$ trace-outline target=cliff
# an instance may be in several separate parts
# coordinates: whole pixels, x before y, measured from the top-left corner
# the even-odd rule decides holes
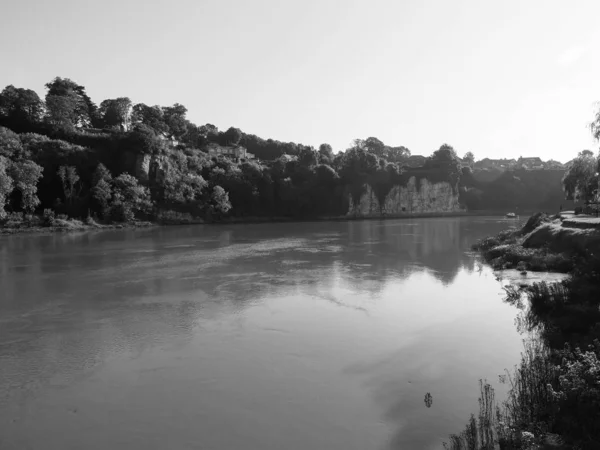
[[[386,196],[382,206],[370,185],[366,185],[365,191],[356,205],[350,195],[349,202],[349,207],[347,215],[356,216],[402,215],[437,213],[453,213],[465,211],[460,205],[458,191],[452,187],[450,183],[445,181],[431,182],[423,177],[417,183],[417,178],[413,176],[407,181],[406,186],[395,185]]]

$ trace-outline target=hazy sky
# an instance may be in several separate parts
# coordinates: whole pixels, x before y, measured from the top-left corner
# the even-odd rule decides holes
[[[460,155],[472,150],[477,158],[535,156],[567,161],[583,148],[598,149],[588,130],[596,101],[600,101],[600,58],[596,55],[600,38],[600,1],[520,0],[516,1],[460,0],[165,0],[51,0],[4,1],[0,18],[0,89],[9,84],[30,88],[45,96],[44,84],[55,76],[68,77],[84,85],[95,102],[126,95],[134,102],[168,105],[178,102],[187,106],[189,119],[198,124],[212,123],[222,129],[234,126],[263,137],[315,145],[328,141],[336,151],[347,148],[353,138],[377,137],[389,145],[405,145],[415,154],[429,154],[443,143],[452,145]]]

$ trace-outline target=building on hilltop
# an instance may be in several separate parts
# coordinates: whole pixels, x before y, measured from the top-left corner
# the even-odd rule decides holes
[[[255,155],[247,151],[246,147],[238,146],[222,146],[215,144],[210,144],[207,149],[210,156],[221,156],[228,157],[234,159],[255,159]]]
[[[540,170],[545,168],[544,162],[538,157],[528,157],[526,158],[520,157],[516,164],[520,167],[531,170]]]
[[[518,162],[514,159],[493,159],[485,158],[476,162],[474,165],[475,168],[480,169],[486,169],[507,170],[515,167]]]

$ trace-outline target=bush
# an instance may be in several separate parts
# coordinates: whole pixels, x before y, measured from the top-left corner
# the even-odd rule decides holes
[[[110,206],[109,211],[109,217],[112,222],[126,223],[134,221],[135,216],[130,205],[126,203],[121,202],[117,202]]]
[[[185,224],[198,223],[201,219],[195,219],[191,214],[187,213],[183,213],[171,210],[165,210],[163,211],[159,211],[156,217],[157,221],[162,224]]]
[[[44,209],[42,218],[42,222],[43,226],[53,226],[56,218],[55,212],[51,209]]]
[[[4,227],[9,228],[21,228],[24,224],[24,216],[22,212],[12,212],[7,214],[6,218],[4,220]]]

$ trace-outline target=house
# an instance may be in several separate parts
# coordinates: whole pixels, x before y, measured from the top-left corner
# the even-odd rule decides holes
[[[517,165],[523,168],[531,170],[540,170],[545,168],[544,162],[538,157],[530,157],[526,158],[520,157],[518,161],[517,160]]]
[[[214,144],[208,146],[208,154],[212,156],[222,156],[234,159],[254,159],[255,155],[251,153],[247,152],[246,148],[241,146],[221,146]]]
[[[503,170],[507,170],[514,167],[518,162],[514,159],[494,159],[484,158],[484,159],[476,162],[474,166],[478,169],[490,169]]]

